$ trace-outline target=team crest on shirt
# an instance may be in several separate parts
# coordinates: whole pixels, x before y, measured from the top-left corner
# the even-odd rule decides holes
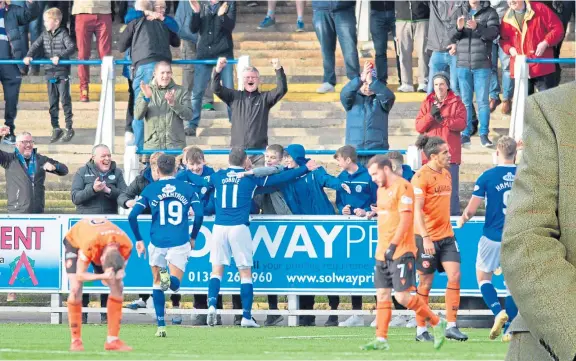
[[[113,174],[112,174],[107,177],[111,180],[117,179],[116,178],[114,174]]]
[[[204,195],[207,191],[207,187],[202,187],[201,190],[201,194]]]
[[[357,193],[361,193],[362,189],[362,186],[361,185],[357,185],[355,188],[355,190]]]
[[[503,178],[503,180],[509,182],[513,182],[515,178],[515,176],[510,172],[508,172]]]
[[[229,178],[235,178],[237,177],[237,173],[232,171],[230,172],[229,172],[225,175]]]
[[[478,191],[479,190],[479,186],[477,185],[475,185],[474,190],[474,191]]]
[[[170,184],[167,184],[166,186],[162,188],[162,192],[165,193],[171,193],[175,191],[176,189],[176,187]]]

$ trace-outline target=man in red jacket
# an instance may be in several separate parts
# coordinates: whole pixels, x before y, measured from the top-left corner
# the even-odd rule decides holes
[[[524,55],[528,58],[554,58],[553,47],[559,43],[563,38],[565,30],[558,16],[545,5],[537,2],[532,3],[527,0],[508,0],[509,8],[502,20],[500,31],[500,45],[504,52],[511,56],[510,72],[512,78],[515,78],[514,70],[515,56]],[[554,74],[556,69],[554,63],[529,63],[529,72],[528,95],[533,94],[535,89],[542,91],[557,86],[556,78]]]
[[[452,181],[452,192],[450,206],[451,215],[459,215],[460,210],[459,197],[459,166],[461,162],[461,137],[460,133],[467,127],[467,116],[466,109],[460,97],[455,94],[450,88],[449,75],[445,72],[438,72],[433,78],[433,82],[434,92],[428,95],[422,103],[420,110],[416,118],[416,130],[421,134],[425,134],[430,137],[437,136],[441,138],[447,142],[451,156],[451,165],[450,170]]]

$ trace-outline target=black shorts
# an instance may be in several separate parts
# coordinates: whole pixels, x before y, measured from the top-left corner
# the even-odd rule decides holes
[[[65,266],[67,274],[76,274],[77,269],[78,253],[79,249],[72,246],[66,238],[64,238],[63,242],[65,249]],[[97,265],[92,262],[93,269],[95,274],[103,274],[104,272],[102,266]]]
[[[435,255],[427,255],[424,250],[422,237],[418,235],[415,236],[417,248],[417,270],[424,274],[432,274],[437,271],[443,274],[444,270],[442,263],[445,262],[454,262],[461,263],[461,258],[458,246],[455,237],[450,237],[437,241],[433,242],[435,249]]]
[[[386,288],[387,289],[393,289],[398,292],[402,292],[414,290],[416,282],[415,273],[415,257],[411,254],[406,254],[393,261],[376,261],[375,272],[375,276],[374,280],[376,289]]]

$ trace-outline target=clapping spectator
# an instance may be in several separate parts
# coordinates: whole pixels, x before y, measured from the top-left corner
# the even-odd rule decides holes
[[[528,2],[524,0],[508,0],[509,9],[505,15],[500,26],[500,45],[504,51],[512,57],[510,65],[512,78],[515,78],[514,69],[516,55],[524,55],[528,58],[554,58],[553,47],[559,43],[564,37],[564,29],[560,20],[556,14],[545,5],[537,2]],[[551,63],[529,63],[528,68],[528,95],[534,94],[535,90],[542,91],[556,86],[556,66]]]
[[[264,29],[272,27],[276,24],[275,12],[276,8],[277,0],[268,0],[268,7],[267,14],[263,21],[259,24],[258,29]],[[295,0],[297,13],[296,32],[304,32],[304,27],[303,16],[304,14],[305,0]]]
[[[418,133],[426,135],[430,137],[436,136],[442,138],[448,145],[451,158],[451,166],[450,170],[452,181],[452,185],[451,202],[450,206],[452,215],[460,215],[459,192],[459,166],[461,162],[461,138],[460,134],[467,126],[467,115],[466,108],[460,98],[450,89],[450,76],[444,72],[438,72],[431,81],[434,87],[434,93],[428,95],[422,103],[420,110],[416,118],[416,129]]]
[[[70,94],[70,65],[59,65],[59,60],[67,60],[76,51],[76,47],[68,33],[68,29],[61,26],[62,14],[58,8],[51,8],[46,11],[43,16],[44,25],[46,29],[31,46],[24,60],[25,65],[29,65],[33,58],[41,54],[46,58],[51,59],[53,65],[45,66],[45,75],[47,83],[49,102],[49,111],[51,119],[51,124],[53,129],[50,144],[62,139],[63,142],[69,142],[73,137],[75,133],[72,127],[73,123],[72,102]],[[59,101],[61,101],[64,109],[66,128],[65,132],[60,128],[59,121]]]
[[[376,79],[376,72],[371,62],[366,62],[361,76],[355,78],[351,81],[342,89],[340,97],[343,106],[346,112],[346,144],[350,145],[359,150],[369,150],[373,149],[384,150],[389,149],[388,134],[388,117],[394,104],[395,98],[394,93],[383,83]],[[371,156],[359,156],[359,164],[366,164]]]
[[[463,5],[455,15],[456,27],[451,29],[449,33],[451,37],[452,42],[457,43],[457,67],[458,79],[462,100],[467,110],[467,127],[462,133],[462,146],[468,147],[471,143],[470,138],[473,132],[474,95],[477,103],[480,127],[479,131],[481,146],[486,147],[494,147],[488,136],[489,132],[490,113],[489,96],[492,63],[491,59],[493,42],[499,35],[499,18],[497,13],[487,1],[471,0],[467,4]]]
[[[23,59],[26,47],[25,43],[27,40],[22,37],[19,27],[27,25],[37,18],[39,10],[38,4],[31,0],[27,0],[26,7],[11,7],[4,1],[0,1],[0,59]],[[16,118],[21,81],[21,76],[27,73],[27,66],[17,66],[13,64],[2,64],[0,67],[0,80],[3,89],[5,105],[4,116],[4,124],[10,128],[9,134],[4,137],[3,142],[9,144],[15,144],[16,138],[14,134],[15,128],[14,122]]]
[[[323,63],[323,83],[317,90],[318,93],[323,93],[334,92],[337,82],[335,68],[335,53],[337,40],[339,42],[344,59],[347,77],[351,80],[357,77],[360,72],[359,61],[357,47],[357,37],[355,7],[356,1],[336,0],[312,0],[313,16],[313,25],[321,47]]]
[[[111,1],[105,0],[82,0],[73,2],[72,13],[75,17],[76,38],[78,50],[78,60],[89,60],[92,48],[92,39],[95,35],[96,40],[98,55],[100,59],[111,54],[112,36],[112,18]],[[80,102],[89,102],[89,88],[90,78],[89,67],[86,65],[78,65],[78,75],[80,79]]]
[[[196,0],[189,0],[193,11],[193,16],[190,25],[190,29],[193,34],[198,34],[198,40],[196,50],[197,60],[209,60],[223,57],[229,59],[234,59],[234,46],[232,34],[236,24],[236,1],[223,2],[216,0],[212,0],[200,3]],[[202,103],[206,88],[210,85],[211,73],[215,66],[206,64],[197,64],[195,67],[192,100],[193,116],[186,129],[186,135],[195,137],[201,117]],[[234,71],[232,65],[219,70],[224,72],[220,75],[225,88],[234,89]],[[230,108],[228,112],[231,121]]]
[[[172,67],[169,63],[163,61],[156,63],[154,70],[154,77],[150,84],[140,83],[141,92],[136,101],[134,117],[138,119],[144,119],[144,149],[181,149],[186,146],[186,140],[184,132],[184,122],[192,116],[192,109],[189,94],[180,86],[175,83],[173,79]]]

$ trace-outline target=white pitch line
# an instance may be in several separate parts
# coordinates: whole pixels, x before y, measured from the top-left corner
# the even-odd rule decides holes
[[[331,338],[366,338],[366,336],[364,335],[316,335],[318,336],[311,335],[307,335],[305,336],[280,336],[272,337],[270,338],[277,339],[312,339]]]
[[[7,353],[22,353],[45,354],[52,354],[56,355],[65,354],[73,354],[69,351],[59,350],[37,350],[21,349],[1,348],[0,353],[4,352]],[[119,353],[108,351],[83,351],[81,352],[74,352],[74,354],[83,355],[98,355],[102,356],[106,355],[108,356],[113,355]],[[163,355],[184,358],[184,359],[199,358],[198,356],[190,354],[174,353],[163,353]],[[140,352],[131,351],[129,352],[121,352],[123,353],[127,353],[131,355],[143,356],[143,358],[152,357],[156,357],[159,355],[154,353]]]

